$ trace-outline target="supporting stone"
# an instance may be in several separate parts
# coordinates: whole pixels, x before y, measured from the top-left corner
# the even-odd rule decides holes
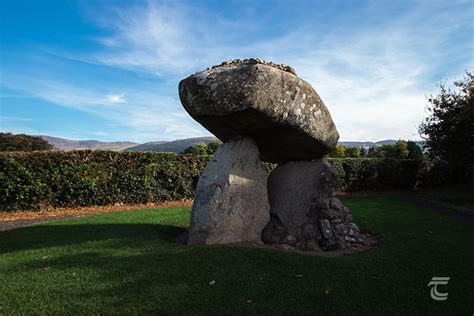
[[[271,219],[263,233],[262,239],[265,243],[280,244],[288,244],[302,249],[315,250],[319,247],[326,249],[342,249],[357,241],[359,229],[353,222],[349,211],[336,196],[336,189],[338,185],[338,176],[337,171],[326,159],[319,159],[314,161],[304,161],[290,162],[278,165],[269,178],[268,185]]]
[[[255,142],[249,138],[235,138],[221,145],[217,150],[213,158],[206,167],[197,184],[196,193],[192,210],[188,244],[195,245],[239,243],[247,242],[260,243],[262,230],[269,221],[269,205],[267,191],[267,183],[268,173],[260,161],[258,148]]]

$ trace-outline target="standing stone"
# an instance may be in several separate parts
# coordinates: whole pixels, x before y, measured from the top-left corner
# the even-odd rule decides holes
[[[314,249],[314,240],[318,241],[320,246],[327,249],[344,248],[348,242],[356,242],[359,231],[358,227],[353,222],[349,211],[336,196],[336,189],[338,185],[338,176],[337,171],[326,159],[320,159],[313,161],[306,161],[290,162],[279,165],[270,176],[268,182],[268,190],[269,194],[271,219],[263,233],[263,242],[270,243],[289,244],[304,249]]]
[[[221,244],[249,242],[260,243],[261,232],[269,220],[269,205],[267,191],[267,183],[268,173],[260,161],[258,147],[251,138],[236,138],[221,145],[217,150],[213,158],[206,167],[197,184],[196,193],[192,210],[188,244],[192,245]]]

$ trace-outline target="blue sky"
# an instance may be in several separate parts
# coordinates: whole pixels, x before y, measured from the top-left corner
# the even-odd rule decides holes
[[[189,117],[180,104],[177,92],[178,81],[194,72],[232,58],[257,57],[293,66],[299,75],[313,85],[327,105],[343,140],[419,139],[416,127],[426,114],[426,96],[437,91],[437,84],[462,77],[464,70],[474,70],[474,1],[221,1],[71,1],[65,0],[45,1],[0,0],[0,130],[17,133],[42,134],[75,139],[126,140],[140,142],[210,135],[207,131]]]

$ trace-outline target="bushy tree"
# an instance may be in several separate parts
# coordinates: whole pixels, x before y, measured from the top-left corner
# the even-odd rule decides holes
[[[423,158],[423,152],[421,148],[413,141],[407,141],[408,155],[408,159],[417,160],[422,160]]]
[[[182,152],[185,154],[198,154],[198,152],[196,148],[192,146],[188,147]]]
[[[220,144],[220,142],[216,141],[214,141],[207,144],[207,154],[209,155],[213,155],[219,146]]]
[[[222,142],[217,141],[213,141],[206,145],[207,144],[199,144],[195,147],[191,146],[187,148],[182,152],[185,154],[190,154],[209,155],[213,155],[221,143]]]
[[[376,148],[375,146],[371,146],[368,150],[367,153],[367,157],[374,157],[374,156],[376,152]]]
[[[355,158],[359,158],[361,155],[361,147],[355,146],[353,147],[346,147],[345,149],[346,157]]]
[[[410,155],[409,142],[403,140],[399,140],[394,144],[386,144],[379,147],[371,147],[368,153],[368,157],[375,158],[381,158],[404,159],[409,159]],[[411,142],[417,147],[416,143]],[[419,150],[421,151],[421,148],[416,148]],[[415,150],[416,152],[416,149],[412,149]]]
[[[440,89],[437,95],[428,97],[430,116],[423,121],[419,127],[419,131],[421,135],[426,141],[431,159],[438,159],[446,164],[447,169],[449,170],[451,182],[472,182],[474,171],[474,87],[474,77],[471,72],[466,72],[465,77],[461,80],[454,82],[453,87],[449,88],[444,85],[440,85]]]
[[[207,155],[207,145],[205,144],[198,144],[197,146],[197,150],[200,155]]]
[[[336,145],[335,149],[327,155],[329,156],[327,157],[336,158],[345,158],[346,156],[346,149],[345,147],[340,145]]]
[[[32,136],[23,134],[19,134],[15,135],[11,133],[0,133],[0,151],[39,151],[52,150],[53,146],[44,140],[40,137]]]
[[[409,155],[408,143],[407,142],[402,140],[398,140],[395,145],[396,149],[395,154],[397,157],[395,158],[403,159],[407,159]]]

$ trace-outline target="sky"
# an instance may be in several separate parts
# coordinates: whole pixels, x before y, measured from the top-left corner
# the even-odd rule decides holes
[[[228,59],[256,57],[293,66],[300,77],[312,84],[330,111],[342,140],[375,141],[385,139],[420,139],[416,128],[427,114],[427,96],[437,93],[439,84],[461,78],[466,70],[474,70],[474,1],[376,1],[253,1],[242,0],[230,1],[142,1],[0,0],[0,131],[54,136],[74,139],[123,140],[142,142],[204,136],[211,135],[187,114],[180,104],[177,88],[179,81],[193,73]]]

